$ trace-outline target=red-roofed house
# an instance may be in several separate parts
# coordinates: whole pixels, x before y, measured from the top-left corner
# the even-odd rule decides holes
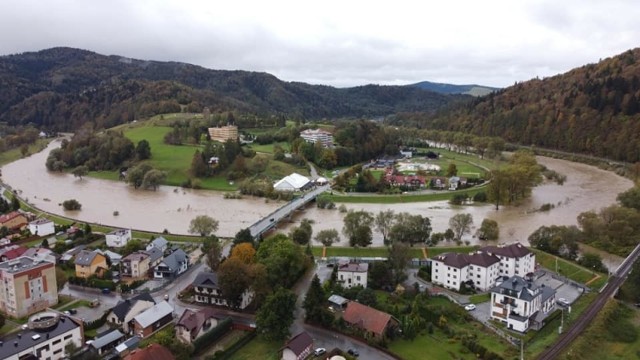
[[[175,360],[175,356],[168,349],[161,345],[153,343],[145,348],[141,349],[137,349],[133,351],[123,359],[128,360]]]
[[[23,255],[27,250],[28,249],[22,246],[15,246],[15,247],[6,251],[0,255],[0,261],[6,261],[15,259]],[[9,247],[5,248],[6,249]]]
[[[218,318],[215,314],[214,310],[209,308],[205,308],[197,311],[186,309],[185,310],[177,323],[175,327],[177,338],[185,343],[189,344],[197,338],[218,325]]]
[[[302,332],[289,340],[286,345],[282,349],[282,360],[302,360],[307,358],[311,354],[313,347],[313,340],[310,335],[306,332]]]
[[[20,228],[27,225],[28,221],[25,215],[17,211],[14,211],[7,214],[0,216],[0,227],[4,226],[12,230]]]
[[[343,320],[349,324],[363,330],[365,335],[369,335],[378,340],[382,340],[395,330],[399,325],[399,321],[391,316],[391,315],[351,300],[348,304],[343,316]]]

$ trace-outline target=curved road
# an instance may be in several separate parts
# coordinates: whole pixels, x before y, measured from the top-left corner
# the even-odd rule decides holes
[[[562,335],[556,343],[544,351],[538,358],[540,360],[551,360],[555,359],[562,354],[566,347],[570,345],[587,327],[593,319],[603,307],[609,299],[613,297],[619,288],[623,283],[640,255],[640,245],[638,245],[620,266],[593,303],[591,304],[566,333]]]

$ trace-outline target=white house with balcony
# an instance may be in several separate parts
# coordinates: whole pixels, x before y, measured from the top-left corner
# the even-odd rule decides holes
[[[360,263],[350,262],[348,263],[343,263],[338,265],[337,278],[338,282],[342,283],[342,286],[346,288],[351,288],[355,286],[361,286],[365,289],[367,287],[368,275],[368,263]]]
[[[539,286],[519,276],[513,276],[507,278],[491,290],[491,308],[490,317],[505,324],[508,329],[524,332],[540,323],[545,318],[548,313],[554,309],[555,295],[555,290],[549,287]]]
[[[117,229],[106,234],[106,244],[108,247],[112,247],[116,248],[123,247],[131,240],[132,236],[131,229]]]

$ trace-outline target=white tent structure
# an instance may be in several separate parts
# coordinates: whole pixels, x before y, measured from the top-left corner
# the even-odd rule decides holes
[[[311,182],[308,178],[302,175],[296,173],[292,173],[292,174],[285,177],[274,184],[274,189],[277,191],[297,191],[302,189],[306,187]]]
[[[320,185],[324,185],[328,183],[328,180],[327,179],[323,177],[320,177],[315,180],[316,184]]]

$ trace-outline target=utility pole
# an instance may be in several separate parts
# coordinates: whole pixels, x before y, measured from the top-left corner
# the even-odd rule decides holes
[[[520,339],[520,344],[521,346],[520,351],[521,349],[520,354],[520,360],[524,360],[524,350],[523,352],[524,346],[524,337]]]

